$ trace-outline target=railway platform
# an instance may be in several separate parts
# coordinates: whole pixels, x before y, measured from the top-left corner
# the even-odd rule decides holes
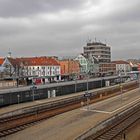
[[[111,98],[92,104],[87,107],[87,106],[64,113],[51,118],[43,121],[38,124],[28,128],[22,131],[20,131],[16,133],[5,137],[6,139],[7,140],[13,140],[18,139],[23,140],[26,136],[26,140],[34,139],[35,140],[42,140],[47,138],[49,140],[57,140],[55,139],[62,140],[69,140],[74,139],[78,136],[94,126],[100,123],[104,120],[118,114],[120,112],[132,106],[140,101],[140,98],[139,89],[135,89],[135,90],[127,92],[122,95],[115,96]]]
[[[59,100],[68,98],[76,96],[82,94],[84,94],[84,92],[78,92],[80,93],[75,93],[68,95],[61,96],[49,98],[39,100],[35,100],[30,102],[21,103],[8,106],[4,107],[1,107],[0,110],[0,115],[13,111],[22,109],[23,108],[29,107],[42,104],[47,103],[53,102],[54,101],[58,101]],[[91,91],[93,91],[92,89]]]
[[[84,96],[85,92],[86,92],[88,91],[82,91],[84,92],[79,92],[67,95],[60,96],[49,98],[39,100],[35,100],[30,102],[21,103],[8,106],[4,107],[1,107],[0,110],[0,116],[11,112],[13,113],[13,111],[20,110],[26,108],[28,108],[44,104],[56,102],[61,100],[65,101],[63,100],[68,100],[70,98],[75,98],[79,96]],[[91,93],[96,94],[101,92],[105,92],[104,95],[105,93],[104,97],[105,95],[106,97],[106,93],[108,90],[114,91],[112,90],[114,89],[118,86],[120,85],[114,85],[116,86],[105,87],[97,89],[89,90],[88,92]],[[117,93],[120,94],[120,91]],[[100,98],[100,95],[99,96]]]

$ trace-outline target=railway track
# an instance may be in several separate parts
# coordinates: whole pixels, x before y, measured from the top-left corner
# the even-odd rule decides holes
[[[53,102],[50,104],[45,104],[38,106],[31,107],[30,109],[26,108],[25,109],[24,111],[18,114],[7,117],[1,117],[0,120],[0,137],[4,137],[11,134],[24,129],[31,126],[36,124],[45,119],[47,119],[51,117],[65,112],[68,111],[81,107],[81,101],[85,101],[86,100],[83,95],[79,96],[75,96],[75,98],[71,98],[63,100],[61,100],[58,102]],[[113,90],[109,90],[100,92],[100,94],[96,93],[97,94],[92,94],[90,103],[92,103],[103,99],[108,98],[112,96],[118,95],[120,92],[120,88],[117,88]],[[124,90],[127,91],[134,89],[138,86],[137,83],[133,83],[133,84],[128,86],[124,86]],[[100,95],[102,94],[102,96],[100,99]]]
[[[107,125],[104,129],[102,129],[96,133],[89,136],[83,139],[86,140],[120,140],[125,139],[126,135],[125,136],[125,131],[140,119],[140,103],[139,103],[133,107],[123,114],[122,114],[114,119],[111,123],[112,124]]]

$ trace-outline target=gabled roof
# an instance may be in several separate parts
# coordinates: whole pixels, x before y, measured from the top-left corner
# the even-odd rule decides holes
[[[17,58],[8,58],[9,62],[13,65],[12,66],[16,67],[17,66],[21,67],[20,66],[22,62]]]
[[[86,60],[87,63],[87,59],[82,53],[78,55],[74,60],[78,60],[79,62],[79,57],[81,60],[81,58],[85,60]]]
[[[0,58],[0,65],[2,65],[4,61],[4,58]]]
[[[138,67],[136,66],[140,65],[140,60],[131,60],[133,61],[129,60],[128,61],[132,68],[133,67]]]
[[[122,60],[117,60],[119,61],[112,61],[112,63],[119,64],[130,64],[126,61]]]
[[[46,66],[51,65],[56,65],[54,66],[61,65],[59,63],[55,58],[51,57],[27,57],[23,58],[7,58],[7,59],[13,67],[18,67],[16,66],[21,67],[25,65],[26,66],[44,66],[48,65]],[[4,63],[4,58],[3,61]],[[2,60],[1,61],[2,63]]]
[[[55,65],[55,66],[59,65],[59,63],[55,58],[51,57],[31,57],[27,58],[18,58],[17,57],[18,61],[22,62],[25,66],[42,66],[51,65]]]

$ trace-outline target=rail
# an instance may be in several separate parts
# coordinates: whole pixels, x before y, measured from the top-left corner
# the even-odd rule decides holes
[[[85,92],[81,92],[80,96],[78,93],[78,95],[76,94],[70,97],[68,97],[60,99],[53,101],[49,101],[51,102],[44,103],[37,105],[26,107],[9,112],[5,113],[0,115],[0,119],[7,118],[7,117],[11,117],[22,114],[27,113],[41,109],[42,109],[46,108],[45,109],[53,107],[64,103],[68,103],[74,101],[78,101],[84,99],[84,96]],[[112,94],[113,91],[115,95],[115,93],[120,91],[120,89],[119,85],[115,85],[115,86],[106,87],[101,89],[97,89],[89,91],[90,94],[91,92],[91,97],[90,97],[91,99],[95,98],[93,99],[100,97],[101,93],[104,97],[105,96],[109,94]],[[137,87],[137,83],[135,82],[131,82],[129,83],[123,83],[122,85],[124,88],[123,89],[125,92],[130,89],[132,88],[132,90],[134,85],[134,89],[136,85]]]
[[[26,128],[26,127],[34,124],[44,119],[46,119],[56,115],[59,114],[81,107],[81,101],[85,99],[83,95],[79,95],[77,96],[71,97],[67,99],[63,99],[58,101],[54,101],[46,104],[36,105],[37,106],[26,108],[28,107],[21,109],[23,110],[16,110],[15,112],[11,112],[11,114],[3,114],[0,119],[0,137],[2,137]],[[115,93],[120,93],[120,89],[117,85],[117,87],[114,87],[114,89],[110,88],[102,91],[100,90],[96,91],[96,94],[94,91],[92,94],[90,103],[98,101],[104,99],[113,95],[114,96],[117,94]],[[136,83],[130,84],[130,83],[124,86],[125,87],[124,89],[128,91],[129,90],[135,89],[137,85]],[[104,97],[103,96],[100,100],[100,95],[101,93]]]
[[[116,116],[111,117],[108,119],[104,121],[103,121],[94,127],[90,129],[86,132],[76,138],[75,140],[111,140],[116,139],[120,140],[122,136],[122,134],[126,134],[123,132],[128,128],[139,119],[140,119],[140,103],[137,103],[128,109],[120,113],[115,115]]]

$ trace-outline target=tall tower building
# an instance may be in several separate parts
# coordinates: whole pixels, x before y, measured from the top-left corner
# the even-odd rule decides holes
[[[90,43],[87,43],[87,46],[84,47],[84,55],[89,56],[91,55],[95,57],[99,60],[99,63],[110,63],[111,61],[111,51],[110,47],[105,44],[98,42],[94,42]]]
[[[93,42],[89,42],[86,44],[88,45],[83,48],[84,49],[83,52],[84,50],[84,55],[88,57],[92,56],[96,57],[97,61],[98,59],[99,67],[99,73],[101,76],[106,75],[112,75],[114,74],[116,69],[116,65],[112,63],[111,62],[111,47],[106,45],[106,44],[100,42],[96,42],[97,41]]]

